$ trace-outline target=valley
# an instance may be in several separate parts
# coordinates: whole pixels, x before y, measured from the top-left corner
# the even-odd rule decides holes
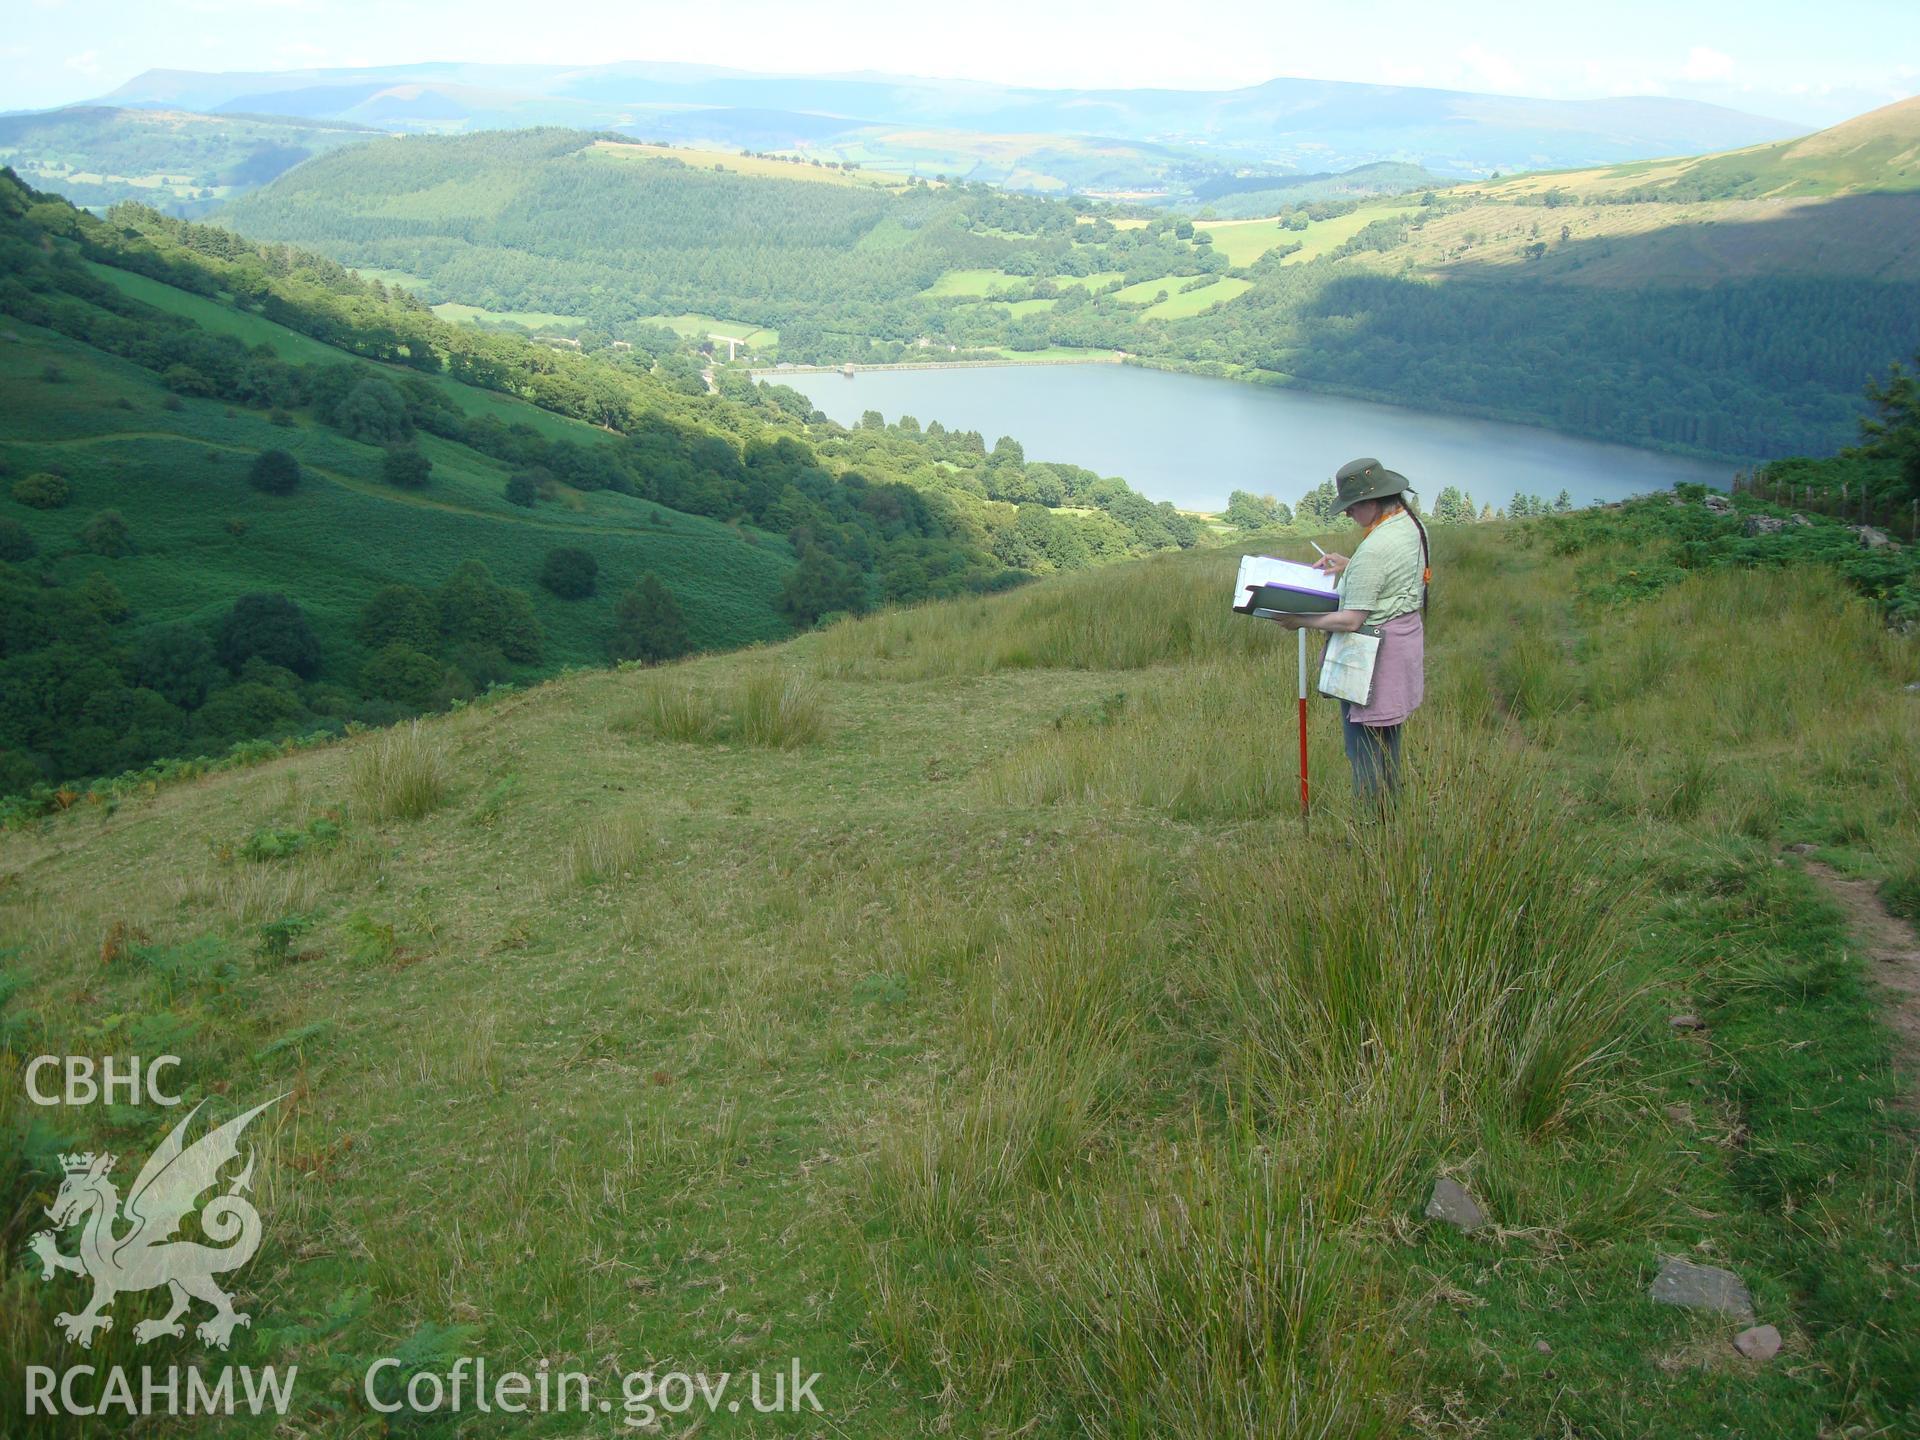
[[[1844,0],[1807,15],[1662,7],[1148,11],[745,9],[157,4],[113,10],[40,3],[11,18],[0,69],[37,110],[0,115],[0,1435],[432,1440],[640,1435],[703,1440],[1465,1440],[1920,1435],[1920,198],[1912,17]],[[1247,556],[1289,561],[1297,616],[1240,613]]]
[[[885,365],[922,359],[928,347],[962,360],[1123,353],[1199,372],[1517,423],[1744,464],[1845,444],[1858,422],[1861,363],[1880,368],[1920,348],[1920,201],[1902,177],[1903,154],[1920,143],[1920,108],[1908,101],[1809,138],[1723,157],[1473,182],[1393,197],[1313,201],[1255,220],[1192,220],[955,185],[915,184],[899,190],[735,175],[657,151],[558,132],[380,141],[318,160],[227,209],[223,221],[260,238],[312,245],[357,268],[413,276],[429,303],[480,306],[495,316],[579,317],[564,333],[586,344],[647,344],[662,315],[693,313],[763,330],[745,364]]]

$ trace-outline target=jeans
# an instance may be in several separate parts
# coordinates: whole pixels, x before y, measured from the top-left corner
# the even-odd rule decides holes
[[[1341,701],[1341,714],[1344,748],[1352,768],[1355,797],[1364,803],[1382,805],[1391,800],[1397,790],[1402,726],[1369,726],[1356,723],[1349,718],[1350,702]]]

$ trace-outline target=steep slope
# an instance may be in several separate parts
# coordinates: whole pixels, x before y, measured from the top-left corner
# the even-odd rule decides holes
[[[567,666],[743,645],[876,604],[984,589],[1197,539],[1188,519],[1076,466],[1027,464],[1016,443],[967,432],[815,424],[805,397],[728,376],[724,387],[705,382],[686,357],[605,346],[597,356],[445,323],[413,299],[316,257],[121,205],[103,223],[0,173],[0,298],[9,389],[34,398],[0,416],[0,577],[8,623],[0,638],[0,791],[78,780],[162,757],[402,714]]]
[[[1802,138],[1687,159],[1663,160],[1589,170],[1523,177],[1498,185],[1475,187],[1486,194],[1509,197],[1557,190],[1586,199],[1615,203],[1635,199],[1684,203],[1722,199],[1771,199],[1920,190],[1920,95],[1875,110]]]

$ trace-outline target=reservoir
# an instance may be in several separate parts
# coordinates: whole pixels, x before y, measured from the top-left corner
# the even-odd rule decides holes
[[[1220,511],[1236,488],[1292,503],[1354,457],[1372,456],[1408,477],[1428,510],[1446,485],[1458,486],[1478,503],[1505,507],[1516,492],[1551,500],[1564,488],[1576,504],[1613,500],[1690,481],[1726,488],[1736,467],[1732,462],[1707,462],[1558,434],[1532,427],[1424,412],[1389,405],[1115,364],[1070,364],[855,372],[764,373],[761,378],[797,388],[834,421],[852,427],[866,410],[981,433],[989,447],[1003,434],[1020,442],[1029,461],[1064,461],[1125,480],[1149,498],[1193,510]]]

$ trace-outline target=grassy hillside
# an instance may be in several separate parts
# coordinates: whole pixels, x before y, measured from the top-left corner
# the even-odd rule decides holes
[[[513,466],[431,435],[420,443],[435,465],[430,492],[401,492],[380,479],[381,447],[353,441],[309,420],[276,427],[265,414],[235,413],[218,400],[186,399],[167,409],[168,391],[149,373],[44,331],[25,330],[0,350],[0,381],[36,402],[0,415],[0,444],[14,477],[58,467],[73,489],[67,506],[47,513],[8,503],[5,513],[32,532],[52,574],[67,583],[102,570],[148,623],[215,621],[240,593],[282,590],[300,603],[344,676],[367,657],[353,635],[356,616],[375,591],[399,579],[432,588],[470,557],[483,560],[498,579],[539,596],[538,614],[549,641],[547,665],[602,663],[613,606],[626,583],[651,570],[684,599],[696,643],[714,649],[791,634],[773,604],[794,557],[779,536],[755,535],[611,491],[579,495],[534,514],[507,502],[502,491]],[[594,553],[606,578],[596,597],[561,603],[538,588],[537,577],[547,550],[564,544]],[[262,496],[247,485],[247,468],[260,451],[278,448],[295,455],[309,481],[295,497]],[[106,563],[78,541],[86,520],[106,508],[123,514],[136,537],[134,552]],[[501,396],[500,406],[562,427],[570,423]],[[282,330],[280,339],[297,353],[302,338]],[[50,365],[62,373],[57,383],[41,378]],[[139,286],[150,302],[159,287]]]
[[[563,350],[443,321],[410,296],[320,258],[120,205],[103,223],[0,172],[0,311],[9,318],[0,370],[25,403],[0,417],[0,682],[0,793],[32,790],[34,808],[59,804],[63,784],[247,743],[393,718],[569,666],[755,643],[874,605],[985,589],[1199,539],[1190,521],[1114,480],[1068,465],[1028,464],[1015,441],[929,427],[817,425],[805,397],[728,373],[717,386],[677,350]]]
[[[0,160],[37,186],[56,190],[77,205],[98,208],[123,200],[138,200],[177,216],[199,216],[242,193],[267,183],[300,162],[330,149],[371,139],[380,132],[351,122],[237,114],[215,116],[174,109],[130,109],[102,106],[79,106],[28,115],[0,116]]]
[[[1652,160],[1624,165],[1521,177],[1479,189],[1496,196],[1536,193],[1555,188],[1584,197],[1617,201],[1628,196],[1672,203],[1728,198],[1769,199],[1920,190],[1920,95],[1866,113],[1806,137],[1695,158]]]
[[[266,1242],[240,1286],[254,1319],[227,1358],[301,1366],[292,1424],[314,1434],[363,1433],[362,1375],[376,1357],[589,1371],[618,1407],[621,1371],[821,1372],[819,1417],[668,1416],[662,1433],[900,1435],[1898,1434],[1920,1421],[1920,1234],[1891,1037],[1847,924],[1786,845],[1910,897],[1920,845],[1920,655],[1817,571],[1698,570],[1641,604],[1613,581],[1667,552],[1583,518],[1439,533],[1426,706],[1409,726],[1411,794],[1386,826],[1351,811],[1331,707],[1314,706],[1312,829],[1295,813],[1292,640],[1225,611],[1233,555],[1195,552],[851,622],[785,645],[649,671],[585,673],[391,733],[38,821],[0,849],[3,1248],[19,1255],[64,1146],[144,1156],[174,1118],[145,1108],[27,1113],[16,1067],[38,1052],[180,1053],[182,1090],[224,1115],[286,1092],[254,1131]],[[133,1347],[134,1299],[89,1353],[61,1343],[52,1318],[79,1290],[17,1265],[0,1282],[0,1366],[149,1363],[202,1354],[176,1341]],[[1735,1269],[1787,1348],[1771,1365],[1732,1352],[1742,1321],[1651,1304],[1646,1287],[1672,1254]],[[1493,1221],[1471,1235],[1422,1218],[1436,1175],[1464,1181]],[[471,1412],[424,1422],[449,1433],[579,1434],[578,1415],[505,1422]]]

